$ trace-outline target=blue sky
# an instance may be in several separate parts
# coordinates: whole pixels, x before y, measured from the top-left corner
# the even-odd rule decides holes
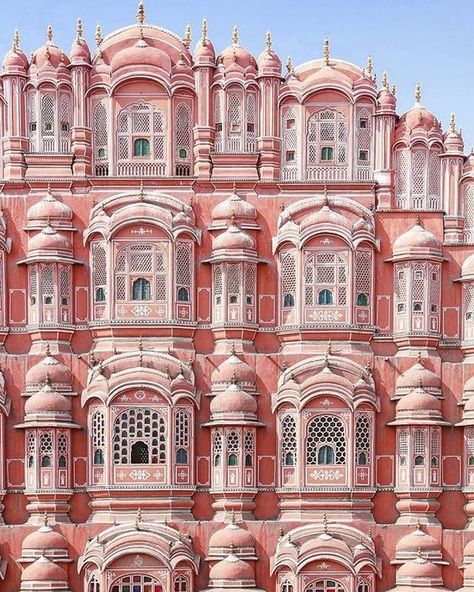
[[[202,16],[206,16],[209,23],[209,35],[217,50],[230,44],[232,25],[237,24],[240,30],[241,44],[257,54],[263,49],[266,30],[272,30],[275,48],[284,63],[291,52],[294,63],[298,64],[320,56],[324,35],[330,36],[333,56],[353,62],[361,66],[365,64],[368,52],[372,54],[379,82],[383,71],[387,70],[390,81],[397,85],[398,109],[400,113],[412,106],[414,89],[417,81],[421,82],[423,90],[423,103],[436,114],[446,129],[451,112],[456,113],[458,126],[462,127],[467,151],[474,145],[474,0],[233,0],[146,0],[147,20],[181,34],[187,21],[192,24],[196,42]],[[0,50],[3,55],[11,44],[13,30],[19,26],[22,36],[22,47],[28,53],[43,43],[47,26],[50,22],[55,30],[55,41],[68,52],[74,35],[76,18],[80,14],[86,27],[86,36],[92,45],[97,19],[102,23],[105,34],[115,29],[135,22],[136,0],[2,0],[2,18],[0,28]]]

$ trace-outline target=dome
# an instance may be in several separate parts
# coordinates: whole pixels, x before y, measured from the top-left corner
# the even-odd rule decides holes
[[[415,105],[414,107],[401,117],[400,121],[405,124],[408,130],[412,131],[420,129],[427,131],[434,129],[439,130],[440,125],[434,114],[429,111],[420,105]]]
[[[21,581],[49,582],[66,582],[67,578],[66,573],[58,564],[53,562],[45,556],[41,556],[32,564],[25,568],[21,575]]]
[[[388,89],[384,89],[379,92],[378,98],[378,102],[379,106],[385,109],[389,109],[396,110],[396,98]]]
[[[145,67],[150,67],[162,69],[169,74],[172,66],[170,57],[163,51],[148,44],[142,37],[133,46],[123,49],[113,56],[110,64],[112,73],[113,74],[124,68],[132,71],[138,68],[141,70]]]
[[[226,527],[219,530],[210,537],[209,543],[209,547],[228,548],[232,547],[237,549],[242,548],[255,547],[255,539],[249,531],[233,523],[229,523]]]
[[[212,221],[220,220],[225,221],[230,220],[233,215],[235,219],[241,222],[254,222],[257,217],[257,210],[252,204],[244,200],[237,194],[235,188],[230,196],[215,206],[212,212]]]
[[[305,228],[317,225],[330,225],[345,228],[352,231],[353,225],[351,221],[341,214],[331,209],[329,205],[326,203],[315,213],[304,217],[301,222],[301,231]]]
[[[405,256],[412,258],[417,256],[422,257],[431,257],[442,258],[442,244],[432,233],[427,230],[418,222],[411,229],[404,233],[395,240],[393,248],[393,256],[398,258]]]
[[[4,73],[8,73],[12,71],[24,71],[28,69],[28,60],[24,52],[18,47],[13,47],[15,48],[10,49],[5,56],[3,63],[3,67]]]
[[[40,553],[44,551],[47,555],[48,552],[60,550],[67,551],[67,543],[65,537],[60,533],[54,530],[46,524],[44,524],[37,530],[26,536],[22,544],[22,558],[30,557],[36,553]],[[67,552],[61,555],[67,556]]]
[[[470,426],[474,425],[474,396],[470,395],[465,402],[463,413],[462,420],[455,425],[462,426]]]
[[[240,389],[238,385],[234,382],[223,392],[219,394],[211,401],[210,406],[211,415],[224,415],[240,417],[246,417],[250,416],[255,417],[257,410],[257,402],[253,396]]]
[[[353,383],[342,375],[334,373],[327,364],[321,371],[316,374],[312,374],[309,378],[305,379],[300,386],[300,392],[308,388],[313,388],[317,385],[329,385],[352,391],[353,387]]]
[[[42,389],[28,399],[25,404],[25,415],[56,414],[54,413],[65,414],[70,414],[71,407],[71,403],[69,399],[58,392],[53,390],[49,384],[46,384]]]
[[[474,395],[474,376],[472,376],[465,382],[463,390],[463,400],[466,400],[470,398]]]
[[[473,148],[467,158],[464,164],[463,171],[465,173],[469,173],[474,174],[474,148]]]
[[[470,255],[464,260],[464,261],[462,265],[461,272],[461,278],[464,279],[474,279],[474,253]]]
[[[396,576],[397,580],[410,579],[418,579],[441,580],[441,568],[437,565],[419,556],[415,559],[404,564],[398,569]]]
[[[420,357],[417,362],[398,377],[396,383],[396,388],[395,393],[397,398],[404,395],[421,386],[422,386],[425,391],[436,396],[441,396],[441,380],[435,373],[424,367]]]
[[[464,581],[471,580],[471,581],[474,580],[474,563],[473,563],[468,566],[467,567],[464,572]]]
[[[464,142],[461,134],[455,131],[451,131],[446,134],[444,141],[444,147],[446,152],[457,152],[462,154],[464,150]]]
[[[229,384],[234,380],[240,385],[254,386],[256,381],[256,372],[251,366],[237,356],[232,352],[230,356],[223,361],[212,373],[211,378],[213,389],[215,384],[220,384],[224,383]]]
[[[30,207],[27,212],[28,225],[41,223],[42,226],[50,222],[66,223],[69,227],[73,216],[71,208],[65,204],[57,200],[52,194],[50,188],[48,188],[47,194],[39,201]]]
[[[70,55],[72,64],[90,64],[91,59],[91,55],[89,47],[86,41],[83,37],[83,25],[82,21],[79,17],[77,21],[76,32],[76,37],[72,45]]]
[[[404,396],[397,402],[396,409],[396,420],[388,425],[442,425],[447,423],[443,421],[441,413],[441,403],[439,399],[425,391],[423,388],[417,388],[410,393]]]
[[[402,537],[396,545],[396,555],[397,559],[406,559],[412,556],[416,556],[421,551],[424,557],[433,556],[431,557],[441,559],[441,545],[434,537],[422,531],[420,527],[417,527],[414,531]]]
[[[464,548],[464,561],[474,565],[474,539],[473,539],[467,543]]]
[[[72,244],[69,238],[59,233],[48,224],[42,231],[29,239],[28,246],[28,257],[37,256],[61,256],[72,257]]]
[[[70,387],[72,380],[71,370],[66,365],[59,361],[48,353],[45,358],[33,366],[27,371],[25,379],[26,389],[28,391],[35,389],[35,391],[49,381],[52,387],[61,389],[61,387]]]
[[[221,561],[220,561],[211,568],[209,576],[211,580],[235,580],[239,581],[246,580],[254,580],[254,571],[251,565],[247,562],[240,559],[235,554],[230,554]]]
[[[32,62],[34,62],[38,70],[44,69],[49,69],[53,71],[59,67],[62,63],[67,66],[71,63],[64,51],[53,42],[53,38],[54,36],[52,27],[48,25],[47,34],[47,40],[45,44],[34,52]]]
[[[267,31],[266,40],[266,48],[260,55],[258,61],[258,71],[259,75],[266,75],[281,76],[281,72],[282,64],[277,54],[273,51],[272,46],[272,42],[271,33]]]
[[[202,33],[201,37],[197,43],[195,48],[194,55],[194,61],[196,65],[206,64],[214,64],[216,59],[214,46],[211,42],[207,37],[207,21],[203,18],[202,29]]]
[[[234,70],[236,65],[244,71],[249,68],[256,71],[257,69],[257,63],[255,59],[249,51],[239,45],[232,45],[223,50],[221,54],[218,56],[217,63],[223,65],[226,70]]]
[[[213,246],[213,251],[222,250],[254,250],[255,248],[254,240],[246,233],[233,223],[222,233],[214,239]]]

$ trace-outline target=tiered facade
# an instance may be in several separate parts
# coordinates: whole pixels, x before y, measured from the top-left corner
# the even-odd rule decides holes
[[[384,76],[378,89],[370,58],[363,69],[332,57],[327,39],[321,57],[295,68],[289,58],[284,74],[269,33],[258,60],[244,49],[234,28],[231,46],[216,54],[205,21],[194,51],[189,26],[182,38],[147,22],[141,2],[135,24],[105,36],[98,26],[95,51],[91,53],[80,23],[69,55],[56,45],[51,27],[44,46],[26,57],[17,34],[4,60],[0,94],[1,166],[0,263],[0,589],[14,592],[181,592],[257,590],[280,592],[359,592],[474,589],[474,154],[467,156],[453,117],[447,131],[423,104],[418,86],[413,109],[397,115],[395,90]]]

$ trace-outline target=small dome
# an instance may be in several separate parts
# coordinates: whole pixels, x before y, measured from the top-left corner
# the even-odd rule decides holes
[[[396,420],[390,424],[393,425],[441,425],[445,424],[441,414],[441,403],[439,399],[425,391],[423,388],[418,388],[404,396],[397,402],[396,409]]]
[[[58,392],[53,390],[49,384],[46,384],[42,389],[28,399],[25,404],[25,415],[55,414],[55,413],[64,414],[70,414],[71,407],[71,403],[69,399]]]
[[[466,564],[468,562],[474,564],[474,539],[473,539],[467,543],[464,548],[464,560]]]
[[[461,134],[455,131],[451,131],[446,134],[444,141],[444,147],[446,152],[457,152],[462,154],[464,150],[464,142]]]
[[[406,256],[411,257],[415,256],[426,257],[433,256],[438,257],[442,257],[442,244],[434,235],[423,227],[420,223],[416,223],[411,229],[404,233],[395,240],[393,248],[393,256],[396,257]]]
[[[398,569],[396,577],[398,582],[399,580],[418,579],[441,580],[441,568],[437,565],[421,557],[417,557],[417,558],[404,564]]]
[[[255,385],[256,379],[256,372],[251,366],[237,356],[232,352],[230,356],[223,361],[212,373],[211,378],[211,382],[213,386],[217,384],[230,384],[234,379],[239,386],[247,385],[245,386]]]
[[[255,539],[249,531],[233,523],[229,523],[226,527],[219,530],[210,537],[209,543],[209,547],[228,548],[232,547],[236,549],[242,548],[255,547]]]
[[[143,39],[139,39],[137,43],[130,47],[123,49],[113,56],[110,64],[112,73],[113,74],[117,72],[122,68],[126,68],[131,71],[136,70],[138,67],[141,71],[144,67],[150,67],[162,69],[169,74],[172,66],[170,57],[163,51],[155,47],[151,46]]]
[[[245,71],[245,70],[250,69],[256,72],[257,68],[257,63],[255,59],[249,51],[237,44],[235,44],[225,48],[219,56],[218,55],[217,63],[223,65],[225,70],[234,70],[236,66]]]
[[[351,232],[353,228],[353,225],[351,221],[343,215],[335,211],[326,203],[315,213],[304,217],[301,222],[301,231],[309,227],[319,225],[330,225],[345,228]]]
[[[22,556],[26,555],[30,556],[32,552],[45,552],[57,550],[67,550],[67,543],[65,537],[60,533],[54,530],[46,524],[44,524],[37,530],[26,536],[22,544]]]
[[[53,31],[51,26],[49,26],[47,32],[47,40],[45,44],[34,52],[32,62],[34,62],[38,70],[48,69],[52,72],[60,66],[60,64],[69,65],[70,61],[64,51],[53,42]]]
[[[29,225],[36,223],[44,225],[50,222],[56,222],[60,224],[62,222],[70,223],[73,217],[73,213],[70,207],[56,199],[52,194],[50,188],[48,188],[47,195],[39,201],[30,207],[27,212],[27,218]]]
[[[388,89],[384,89],[380,91],[378,98],[378,102],[379,106],[385,109],[390,109],[395,110],[396,106],[396,98]]]
[[[171,389],[173,393],[179,390],[184,390],[188,391],[193,388],[189,381],[183,374],[182,369],[178,374],[171,382]]]
[[[5,73],[21,70],[19,71],[26,71],[28,68],[28,59],[23,51],[20,48],[16,47],[9,50],[5,56],[3,63],[3,68]]]
[[[464,260],[461,270],[461,275],[462,279],[474,279],[474,253],[470,255]]]
[[[225,558],[214,565],[210,570],[210,580],[235,580],[239,581],[246,580],[254,580],[254,571],[251,565],[247,562],[240,559],[235,554],[230,554]]]
[[[200,39],[197,44],[195,48],[194,55],[194,61],[196,65],[205,64],[215,64],[215,50],[212,43],[207,39],[204,40]]]
[[[222,250],[255,250],[254,240],[247,233],[243,231],[235,224],[231,224],[226,230],[214,239],[213,246],[213,251]]]
[[[52,387],[61,389],[61,387],[70,387],[72,379],[72,375],[70,369],[64,364],[51,355],[47,354],[45,358],[33,366],[27,371],[25,379],[26,390],[30,391],[35,388],[35,391],[49,381]]]
[[[411,131],[422,129],[426,131],[429,131],[433,129],[439,129],[440,125],[434,114],[429,111],[419,104],[414,106],[411,110],[401,117],[401,122],[405,123],[406,127]]]
[[[421,386],[427,392],[436,396],[441,396],[441,380],[436,374],[423,366],[420,358],[417,362],[398,377],[396,383],[396,396],[399,397],[404,395]]]
[[[311,375],[310,377],[304,380],[300,387],[300,392],[310,387],[313,388],[317,385],[329,385],[352,391],[353,387],[353,383],[342,375],[333,372],[330,367],[330,362],[326,362],[326,365],[316,374]]]
[[[91,55],[89,47],[86,41],[83,37],[83,24],[80,18],[77,21],[77,33],[70,52],[71,62],[73,65],[78,64],[90,64],[91,59]]]
[[[240,389],[238,385],[233,383],[223,392],[218,394],[210,403],[210,407],[211,415],[223,415],[239,417],[255,417],[257,410],[257,402],[253,396]]]
[[[69,238],[59,233],[48,224],[42,231],[29,239],[28,246],[28,256],[39,255],[42,253],[49,255],[59,255],[72,256],[72,244]]]
[[[178,61],[172,68],[172,76],[189,76],[193,77],[192,67],[184,60],[184,56],[182,54]]]
[[[58,564],[53,562],[45,556],[41,556],[32,564],[25,568],[21,575],[21,581],[42,582],[46,583],[53,582],[66,582],[67,578],[66,573]]]
[[[244,200],[238,195],[234,189],[230,196],[215,206],[212,212],[212,217],[213,221],[221,220],[222,221],[226,221],[232,219],[232,215],[237,220],[241,222],[254,222],[257,217],[257,212],[255,207],[250,203]]]
[[[260,76],[270,75],[271,76],[281,76],[281,71],[282,65],[281,61],[276,53],[272,50],[272,43],[271,34],[269,31],[266,36],[266,48],[260,55],[258,61],[258,72]]]
[[[467,158],[464,164],[463,171],[463,172],[468,174],[469,173],[474,174],[474,148],[472,148],[470,153]]]
[[[441,545],[434,537],[426,533],[418,526],[414,531],[402,537],[396,545],[396,557],[402,559],[410,558],[410,555],[414,557],[421,551],[424,557],[432,556],[441,559]]]

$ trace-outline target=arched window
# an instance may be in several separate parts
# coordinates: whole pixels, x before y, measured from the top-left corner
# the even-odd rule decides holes
[[[292,584],[287,580],[286,580],[282,582],[280,586],[280,592],[293,592],[294,589]]]
[[[48,305],[54,304],[54,272],[52,267],[48,266],[43,268],[41,276],[42,284],[43,300],[43,304]]]
[[[162,415],[152,409],[142,408],[131,408],[119,415],[114,422],[113,435],[113,458],[114,464],[164,464],[167,459],[167,448],[166,423]]]
[[[174,122],[175,128],[175,174],[178,176],[189,176],[191,173],[191,169],[190,165],[191,161],[191,110],[186,104],[180,103],[177,107],[175,113],[175,118]]]
[[[132,300],[151,300],[151,290],[150,281],[144,278],[138,278],[133,281],[132,288]]]
[[[94,319],[103,319],[105,308],[104,304],[106,300],[107,274],[107,261],[105,243],[101,242],[93,242],[91,245],[91,266],[92,278]]]
[[[42,432],[40,435],[40,445],[39,449],[40,457],[40,465],[44,468],[48,468],[52,466],[53,442],[53,437],[51,432]]]
[[[296,262],[296,252],[292,251],[286,251],[281,254],[280,276],[281,286],[281,293],[282,311],[283,315],[282,322],[288,321],[293,319],[293,315],[291,313],[291,309],[295,308],[297,283]]]
[[[413,446],[414,462],[415,466],[425,466],[425,456],[427,452],[426,431],[423,429],[416,429],[413,433]]]
[[[324,168],[330,165],[344,165],[344,169],[339,171],[332,171],[329,178],[334,179],[345,179],[347,175],[346,166],[348,162],[348,148],[347,144],[348,132],[346,118],[342,113],[329,109],[315,112],[308,120],[307,135],[307,150],[306,154],[307,168],[307,178],[316,180],[327,178]]]
[[[326,289],[324,289],[319,292],[318,299],[318,304],[323,305],[333,305],[334,301],[333,300],[333,294],[330,290]]]
[[[238,458],[236,454],[230,454],[228,457],[228,466],[237,466],[238,464]]]
[[[372,444],[372,417],[367,413],[358,413],[355,422],[355,457],[356,465],[363,466],[369,464]]]
[[[231,432],[227,434],[226,441],[228,455],[227,459],[229,468],[230,467],[238,466],[239,462],[238,462],[240,450],[240,437],[239,433],[235,431],[231,431]]]
[[[94,574],[88,584],[88,592],[100,592],[100,585],[98,580],[96,576]]]
[[[181,409],[175,412],[175,430],[174,435],[176,454],[176,463],[183,465],[188,464],[190,450],[191,434],[191,414],[186,410]]]
[[[107,176],[109,172],[108,167],[108,116],[104,100],[96,105],[93,114],[93,134],[94,148],[95,174],[98,176]]]
[[[51,457],[48,455],[44,455],[41,459],[41,467],[50,467],[52,466],[51,461]]]
[[[70,148],[70,140],[71,118],[71,103],[70,96],[64,93],[60,95],[59,102],[60,131],[59,140],[60,138],[59,148],[60,152],[69,152]]]
[[[105,436],[105,420],[103,412],[98,411],[92,416],[91,427],[91,434],[93,458],[93,465],[104,465]]]
[[[347,306],[347,298],[348,264],[346,256],[340,253],[321,252],[315,253],[309,251],[305,253],[304,279],[305,287],[304,291],[305,295],[305,304],[308,307],[323,306]]]
[[[282,461],[284,466],[291,466],[296,464],[297,441],[296,426],[296,421],[294,417],[290,415],[286,415],[281,419],[280,428],[280,438]]]
[[[242,100],[238,93],[234,92],[227,97],[227,122],[228,126],[227,131],[227,152],[240,152],[242,149]]]
[[[188,457],[187,452],[185,449],[181,448],[177,450],[176,455],[176,464],[187,464],[188,462]]]
[[[322,464],[345,464],[346,460],[346,438],[344,426],[342,420],[335,416],[329,415],[321,415],[316,417],[309,422],[307,430],[306,453],[306,462],[311,465]]]
[[[42,152],[56,152],[55,131],[55,122],[56,118],[55,113],[55,100],[51,94],[45,94],[41,100],[41,116]]]
[[[402,209],[408,206],[409,194],[409,168],[410,154],[407,148],[401,148],[396,150],[395,155],[395,191],[397,202],[397,207]]]
[[[139,101],[138,103],[131,105],[120,111],[117,121],[117,147],[118,153],[117,157],[118,171],[119,175],[163,176],[166,172],[166,127],[165,116],[162,110],[155,105]]]
[[[222,460],[222,453],[223,447],[222,436],[219,432],[215,432],[213,439],[213,451],[214,463],[213,463],[215,467],[220,467]]]
[[[254,152],[256,148],[255,144],[256,134],[256,117],[257,113],[256,102],[256,95],[253,93],[247,93],[246,98],[246,139],[245,152]]]
[[[282,123],[282,159],[283,179],[288,180],[296,180],[298,176],[298,125],[295,107],[289,107],[284,115]]]
[[[309,584],[304,590],[304,592],[344,592],[344,587],[339,582],[332,580],[315,580]]]
[[[174,592],[188,592],[188,581],[186,577],[181,575],[175,578],[174,583]]]
[[[190,302],[191,298],[192,276],[192,258],[193,250],[191,242],[181,242],[176,245],[175,254],[176,268],[176,281],[177,301],[183,303]]]
[[[110,592],[163,592],[163,586],[158,580],[150,576],[142,574],[134,574],[125,576],[114,582],[110,588]]]
[[[28,94],[27,99],[27,117],[28,133],[30,145],[29,148],[30,152],[38,152],[38,125],[37,94],[34,90]]]
[[[371,175],[371,157],[372,135],[372,128],[371,113],[365,108],[358,111],[356,121],[356,133],[357,151],[356,155],[357,171],[357,180],[368,180]]]

